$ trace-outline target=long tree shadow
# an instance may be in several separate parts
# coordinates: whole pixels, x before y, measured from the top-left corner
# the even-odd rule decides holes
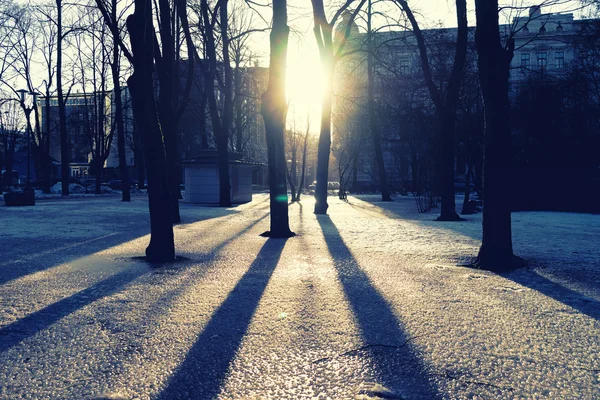
[[[159,395],[158,399],[209,399],[215,397],[220,391],[230,365],[234,358],[239,348],[273,272],[277,265],[285,245],[286,239],[268,239],[249,268],[213,315],[182,363],[169,379],[165,388]]]
[[[325,239],[326,244],[333,259],[338,276],[357,322],[365,349],[371,349],[370,358],[383,385],[394,392],[409,393],[411,398],[430,399],[439,397],[437,390],[430,382],[426,369],[418,355],[410,348],[409,338],[403,330],[389,303],[372,284],[369,278],[359,265],[344,242],[338,230],[331,220],[327,215],[319,215],[317,218]]]
[[[534,270],[528,268],[504,274],[502,276],[518,284],[529,288],[539,292],[596,320],[600,322],[600,301],[584,295],[561,284],[544,277]],[[540,310],[544,312],[551,311],[559,311],[557,310]],[[597,289],[598,282],[594,285]]]
[[[32,313],[18,320],[0,328],[0,353],[6,351],[30,337],[48,328],[53,324],[61,319],[94,302],[118,292],[126,285],[147,272],[146,268],[139,267],[134,269],[129,269],[116,274],[70,296],[54,303],[42,309]]]
[[[4,284],[24,276],[49,269],[54,267],[137,239],[150,233],[146,213],[141,222],[139,213],[128,214],[126,209],[116,215],[98,213],[93,222],[89,220],[89,214],[82,212],[80,216],[74,208],[71,214],[61,220],[59,224],[71,224],[75,227],[80,226],[84,223],[92,223],[102,226],[106,226],[106,234],[85,239],[85,234],[75,240],[65,238],[63,243],[53,235],[52,239],[43,236],[22,238],[2,238],[0,245],[3,255],[0,261],[0,285]],[[182,205],[185,220],[181,227],[202,221],[221,218],[239,212],[231,209],[221,209],[198,206]],[[68,202],[60,205],[67,211],[77,204]],[[258,201],[252,209],[262,210],[264,201]],[[35,223],[35,219],[28,220],[26,216],[22,222],[23,226]],[[123,230],[114,231],[115,217]],[[39,214],[44,212],[42,203],[34,210]],[[94,202],[82,202],[92,207]],[[76,206],[77,210],[84,206]]]
[[[576,257],[569,251],[558,253],[556,265],[547,270],[552,279],[542,275],[536,268],[528,267],[500,275],[518,284],[537,291],[582,313],[600,321],[600,301],[565,286],[562,282],[570,282],[575,287],[582,287],[583,291],[594,292],[597,297],[600,293],[600,281],[590,278],[589,270],[584,264],[590,264],[589,260],[577,266]],[[527,226],[529,235],[535,234],[560,245],[561,235],[569,234],[572,239],[578,244],[578,250],[587,254],[588,258],[597,259],[600,254],[596,242],[591,237],[591,233],[585,231],[571,230],[549,231],[545,228],[554,227],[553,222],[545,221],[546,227],[540,219],[537,226]],[[472,221],[454,222],[438,222],[427,220],[411,221],[428,228],[452,230],[458,235],[468,236],[477,240],[481,240],[481,226],[478,220],[473,219]],[[374,202],[368,199],[360,199],[382,209],[378,211],[391,218],[410,219],[409,213],[405,214],[391,203]],[[523,254],[534,265],[538,263],[536,259]],[[353,208],[364,209],[364,205],[354,204]],[[519,212],[513,212],[513,219],[519,219]],[[513,240],[518,243],[518,236]],[[565,250],[573,250],[567,247]]]

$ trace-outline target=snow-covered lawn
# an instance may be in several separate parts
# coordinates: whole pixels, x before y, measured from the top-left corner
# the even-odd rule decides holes
[[[470,216],[467,221],[450,223],[434,222],[436,214],[418,214],[412,198],[398,198],[392,203],[377,202],[378,196],[351,197],[348,204],[330,197],[329,216],[314,216],[311,196],[290,207],[291,226],[299,236],[286,240],[268,240],[258,235],[268,229],[268,197],[257,194],[253,203],[227,209],[182,204],[183,223],[175,227],[178,263],[157,268],[132,257],[141,256],[150,238],[146,198],[136,197],[132,203],[121,203],[118,198],[103,198],[39,201],[35,207],[0,208],[0,399],[176,398],[271,399],[331,398],[486,399],[511,398],[600,399],[600,215],[524,211],[512,214],[515,253],[530,261],[528,267],[503,275],[456,266],[476,256],[481,234],[481,214]]]

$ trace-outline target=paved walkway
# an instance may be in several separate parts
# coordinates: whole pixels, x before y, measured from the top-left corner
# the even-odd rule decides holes
[[[291,226],[300,235],[287,240],[268,240],[258,235],[268,229],[268,199],[262,194],[252,203],[229,209],[181,205],[184,223],[175,227],[177,252],[184,260],[158,269],[133,258],[142,254],[148,240],[147,203],[141,198],[128,205],[111,199],[40,202],[33,208],[1,208],[0,259],[0,398],[112,399],[234,398],[238,399],[471,398],[537,398],[600,399],[600,294],[599,250],[588,240],[600,237],[600,216],[585,217],[596,226],[580,233],[578,254],[561,249],[559,229],[544,229],[545,213],[522,213],[515,215],[515,235],[536,237],[515,246],[518,254],[534,258],[533,266],[504,276],[454,266],[477,252],[480,229],[480,215],[460,223],[435,223],[432,215],[415,214],[413,200],[404,197],[391,204],[375,202],[375,195],[344,203],[332,198],[329,216],[314,216],[312,198],[290,206]],[[583,223],[566,213],[561,229]]]

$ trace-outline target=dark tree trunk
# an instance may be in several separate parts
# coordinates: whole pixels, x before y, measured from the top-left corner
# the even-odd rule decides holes
[[[411,191],[415,194],[419,193],[420,188],[419,181],[419,173],[418,156],[413,144],[413,146],[411,153]]]
[[[60,143],[61,149],[61,169],[62,191],[62,195],[69,196],[70,159],[70,148],[68,140],[66,122],[66,114],[65,101],[62,86],[62,43],[63,39],[62,22],[62,0],[56,0],[57,10],[57,67],[56,71],[57,89],[57,93],[59,120]]]
[[[288,181],[290,185],[291,198],[291,202],[295,202],[296,200],[296,187],[293,181],[291,172],[288,171],[287,176]]]
[[[148,191],[151,227],[151,236],[150,243],[146,250],[146,256],[149,262],[166,262],[173,261],[175,257],[173,230],[170,212],[164,212],[169,209],[169,188],[167,167],[161,128],[154,99],[153,82],[153,47],[155,35],[152,23],[152,2],[148,0],[135,0],[135,12],[127,18],[127,26],[130,36],[134,65],[134,72],[128,80],[128,84],[131,94],[134,116],[137,127],[143,134],[143,146],[146,162],[149,187]]]
[[[237,55],[235,61],[234,77],[235,99],[234,103],[235,123],[235,134],[236,140],[235,147],[237,152],[242,153],[243,151],[243,126],[242,103],[242,79],[240,67],[240,57],[241,56]]]
[[[224,88],[224,104],[221,131],[218,140],[218,145],[220,149],[219,161],[218,161],[220,169],[227,174],[220,174],[220,206],[229,206],[232,204],[228,153],[229,135],[233,117],[233,79],[230,60],[230,53],[228,25],[228,0],[224,0],[223,4],[220,9],[220,17],[221,39],[223,50],[224,77],[225,81]]]
[[[440,184],[441,194],[441,211],[438,221],[456,221],[461,219],[456,212],[454,180],[455,142],[455,138],[456,116],[461,83],[463,77],[466,60],[468,33],[467,11],[466,0],[457,0],[456,5],[457,21],[458,25],[457,34],[457,40],[454,61],[446,93],[446,98],[444,106],[441,112],[441,125],[440,129],[441,137],[441,180]]]
[[[174,97],[175,95],[175,56],[174,39],[172,29],[172,15],[169,1],[165,0],[159,0],[161,46],[162,46],[162,53],[160,57],[156,62],[159,81],[159,99],[158,97],[160,123],[163,136],[170,194],[169,199],[169,207],[171,214],[171,219],[173,223],[177,223],[181,222],[178,198],[180,182],[178,167],[177,145]]]
[[[484,137],[483,193],[484,197],[483,220],[483,237],[476,263],[479,267],[496,271],[508,270],[514,266],[516,260],[513,252],[511,230],[509,161],[511,153],[509,120],[510,106],[508,94],[509,67],[513,56],[514,43],[511,39],[506,48],[502,48],[498,20],[498,0],[476,0],[476,16],[477,20],[475,37],[478,56],[479,77],[484,103],[485,126]]]
[[[273,22],[270,37],[270,49],[269,81],[267,90],[262,96],[262,104],[261,111],[265,124],[268,155],[268,165],[270,196],[270,231],[265,233],[266,236],[280,238],[294,236],[289,227],[286,176],[287,167],[285,154],[284,139],[286,108],[285,79],[289,28],[287,24],[287,5],[286,0],[273,0]]]
[[[113,62],[111,65],[111,69],[113,81],[113,87],[115,106],[115,116],[117,135],[117,139],[119,166],[119,170],[121,182],[122,196],[122,201],[127,202],[131,201],[130,194],[130,185],[127,167],[125,144],[125,130],[123,118],[123,109],[121,93],[120,78],[120,55],[118,43],[118,37],[113,36]],[[117,0],[112,0],[112,13],[113,21],[117,21]]]
[[[103,166],[103,162],[100,156],[99,155],[99,151],[96,151],[96,153],[93,160],[95,180],[95,194],[100,194],[101,192],[102,172]]]
[[[405,0],[398,0],[411,23],[419,49],[422,70],[437,113],[439,128],[438,152],[436,152],[435,175],[437,175],[438,187],[442,198],[441,211],[438,221],[456,221],[461,219],[455,211],[454,166],[454,141],[457,103],[466,59],[468,32],[466,6],[466,0],[456,0],[457,24],[458,22],[456,49],[451,74],[445,94],[435,85],[430,67],[425,40],[421,30],[412,11]]]
[[[371,27],[371,19],[372,15],[371,8],[371,0],[369,0],[368,6],[367,19],[368,23],[367,42],[368,55],[367,60],[368,94],[369,129],[374,148],[376,161],[378,172],[382,201],[392,201],[389,190],[387,180],[381,144],[381,138],[375,114],[374,91],[374,63],[373,58],[374,48],[372,39],[373,33]]]
[[[325,77],[326,86],[322,101],[321,118],[320,133],[318,145],[317,166],[317,170],[316,174],[317,182],[315,190],[315,197],[316,201],[314,211],[315,214],[326,214],[328,207],[327,198],[328,172],[331,143],[331,124],[332,102],[332,91],[330,82],[333,80],[333,56],[328,54],[322,54],[321,58],[324,65],[324,69],[327,74]]]
[[[307,153],[308,137],[308,133],[307,133],[304,138],[303,150],[302,163],[301,176],[300,183],[297,189],[296,197],[296,201],[300,201],[301,194],[303,189],[304,185],[306,170]]]
[[[470,188],[471,180],[470,180],[472,172],[473,164],[471,160],[469,160],[469,161],[466,174],[465,183],[465,191],[463,204],[461,214],[465,215],[467,214],[471,214],[474,212],[471,209],[469,205],[470,197]]]
[[[221,23],[221,30],[223,53],[223,63],[225,79],[224,107],[222,121],[219,115],[219,111],[215,96],[214,82],[217,72],[217,62],[216,47],[213,26],[210,20],[207,0],[201,0],[201,10],[206,32],[206,46],[207,58],[209,62],[208,71],[205,75],[205,90],[208,100],[212,126],[217,146],[217,164],[219,172],[219,205],[222,207],[228,207],[232,205],[231,194],[228,148],[229,136],[229,131],[231,120],[233,103],[231,98],[232,82],[232,78],[231,69],[229,63],[229,45],[227,27],[227,1],[222,4],[220,9]]]
[[[138,189],[142,189],[146,188],[146,183],[145,164],[143,146],[142,139],[141,135],[134,118],[133,124],[133,133],[132,131],[133,140],[134,162],[136,167],[136,171],[138,183],[137,185]]]
[[[200,115],[199,122],[199,131],[201,139],[201,149],[204,150],[209,148],[208,139],[206,119],[206,105],[207,101],[206,92],[202,90],[200,101],[199,109],[198,111]]]
[[[43,180],[42,187],[43,193],[48,194],[50,193],[51,179],[51,173],[53,169],[52,160],[51,161],[50,150],[51,124],[50,105],[50,93],[49,86],[47,86],[46,89],[45,105],[46,113],[46,119],[45,134],[43,137],[43,163],[44,167],[42,170]],[[51,80],[51,72],[49,78],[48,82],[52,81]]]

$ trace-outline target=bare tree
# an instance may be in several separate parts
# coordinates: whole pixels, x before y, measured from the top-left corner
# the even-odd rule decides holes
[[[390,194],[386,175],[386,171],[383,156],[381,142],[381,138],[375,110],[374,87],[374,66],[375,44],[373,38],[374,31],[372,25],[372,19],[373,15],[372,6],[372,0],[368,0],[367,13],[367,92],[367,105],[369,117],[369,129],[373,144],[379,179],[382,201],[392,201]]]
[[[478,59],[479,76],[484,103],[485,122],[484,145],[483,186],[484,203],[483,216],[483,235],[482,244],[475,263],[482,268],[498,271],[510,269],[515,263],[512,244],[510,204],[508,185],[508,175],[505,171],[506,160],[509,159],[511,143],[509,120],[510,107],[509,98],[509,67],[514,54],[514,39],[509,39],[504,46],[501,40],[498,18],[498,0],[476,0],[476,32],[475,36]]]
[[[441,206],[441,212],[438,221],[455,221],[461,219],[455,211],[454,170],[454,145],[457,107],[463,72],[466,60],[468,32],[466,0],[456,0],[456,12],[458,25],[456,47],[452,71],[447,82],[444,94],[442,85],[436,87],[430,65],[430,61],[424,36],[413,12],[406,0],[396,0],[409,19],[418,45],[422,70],[433,102],[436,108],[440,129],[438,157],[440,161],[437,171],[442,201]]]
[[[146,256],[149,261],[156,262],[162,262],[173,261],[175,257],[174,240],[171,214],[163,211],[170,208],[168,174],[162,130],[154,97],[154,85],[153,74],[155,58],[160,56],[155,53],[156,37],[152,22],[152,0],[135,0],[135,12],[127,18],[127,27],[131,43],[131,53],[127,52],[134,69],[128,80],[128,85],[131,93],[134,116],[137,127],[143,132],[144,138],[143,148],[145,155],[149,186],[148,190],[151,227],[151,236],[150,243],[146,250]],[[114,35],[116,25],[106,17],[106,13],[102,12]]]
[[[110,153],[116,125],[110,119],[110,110],[108,106],[108,94],[107,87],[111,48],[108,45],[106,27],[101,21],[98,14],[85,9],[85,14],[79,18],[87,23],[85,33],[75,36],[75,40],[77,51],[77,75],[81,80],[80,84],[83,92],[83,123],[88,144],[92,159],[93,172],[96,178],[95,183],[95,193],[100,194],[101,188],[102,176],[105,162]],[[87,91],[91,87],[91,93]]]
[[[284,144],[285,121],[287,110],[285,87],[286,66],[289,29],[287,22],[287,0],[273,0],[273,20],[270,38],[270,47],[269,82],[267,90],[263,95],[262,112],[265,124],[268,152],[268,161],[270,196],[270,231],[265,232],[264,236],[275,237],[289,237],[295,235],[289,228],[286,176],[287,172]]]
[[[0,189],[3,185],[7,191],[12,186],[14,155],[16,147],[19,137],[24,129],[24,121],[16,100],[12,99],[2,99],[0,102],[0,167],[4,167],[5,172],[0,181]]]
[[[336,58],[340,57],[350,31],[350,27],[356,15],[366,0],[362,0],[350,17],[348,26],[336,50],[333,39],[333,29],[338,19],[350,6],[355,0],[348,0],[337,10],[329,22],[325,12],[323,0],[312,0],[312,4],[315,36],[319,50],[320,58],[324,74],[324,80],[325,84],[322,103],[318,154],[317,179],[317,186],[315,192],[316,201],[314,210],[315,214],[326,214],[328,206],[327,201],[327,192],[329,161],[331,142],[331,120],[333,93],[333,82]]]

